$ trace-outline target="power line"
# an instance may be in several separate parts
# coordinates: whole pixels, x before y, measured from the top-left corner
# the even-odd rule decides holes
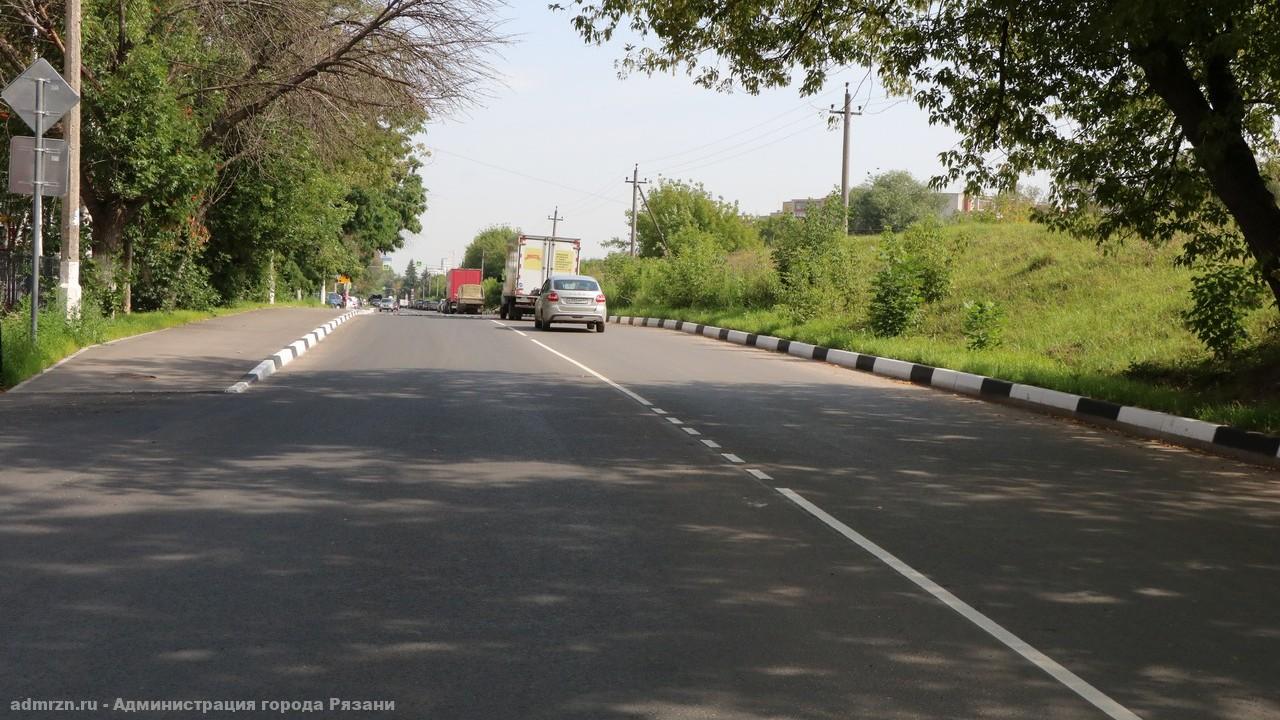
[[[740,149],[743,145],[758,141],[801,124],[811,122],[812,117],[804,117],[795,122],[791,122],[787,124],[756,135],[743,141],[735,146],[724,148],[690,160],[681,162],[667,168],[668,172],[703,163],[725,153],[731,153]]]
[[[733,155],[717,159],[702,165],[694,169],[701,169],[737,158],[747,154],[759,151],[777,144],[806,132],[810,132],[813,128],[802,128],[795,132],[758,146],[751,147]]]
[[[431,150],[481,165],[496,170],[560,188],[583,195],[590,196],[616,202],[621,202],[613,198],[608,197],[599,193],[591,192],[555,181],[508,168],[437,147],[431,148]]]
[[[682,151],[644,160],[646,164],[690,154],[740,136],[751,131],[769,124],[783,117],[793,114],[810,106],[810,102],[807,100],[799,105],[769,118],[761,122],[720,138]]]

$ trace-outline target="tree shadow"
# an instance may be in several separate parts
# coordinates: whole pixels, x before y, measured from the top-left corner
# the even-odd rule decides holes
[[[0,437],[0,636],[6,638],[0,668],[9,697],[393,698],[400,718],[815,718],[1096,717],[1098,712],[1002,646],[679,431],[600,385],[537,372],[394,370],[281,374],[243,396],[155,395],[143,400],[101,396],[3,398],[6,415],[31,417]],[[932,418],[909,388],[834,401],[827,386],[676,384],[632,387],[649,398],[694,392],[722,411],[699,426],[733,435],[753,425],[731,393],[772,408],[756,454],[776,460],[776,472],[798,489],[1124,702],[1163,717],[1232,717],[1273,712],[1277,624],[1263,588],[1277,587],[1273,512],[1250,477],[1217,480],[1227,493],[1205,487],[1196,463],[1154,455],[1120,485],[1108,480],[1122,465],[1106,455],[1076,470],[1018,445],[1041,439],[1028,426],[1009,429],[998,454],[983,450],[979,419]],[[814,432],[813,411],[824,427],[807,446],[794,442],[795,432]],[[1174,629],[1151,649],[1152,628]],[[895,405],[903,418],[888,417],[875,403]],[[1185,556],[1188,544],[1217,543]]]

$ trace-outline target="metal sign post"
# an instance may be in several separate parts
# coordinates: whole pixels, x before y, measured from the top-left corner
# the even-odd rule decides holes
[[[44,164],[43,160],[44,144],[43,138],[44,128],[44,79],[36,78],[35,123],[33,202],[33,219],[32,238],[33,246],[31,294],[31,324],[30,335],[33,346],[37,337],[38,330],[39,284],[40,263],[42,251],[42,208]]]
[[[38,59],[0,93],[3,98],[35,132],[33,159],[33,223],[32,232],[33,254],[32,266],[31,341],[35,342],[38,330],[39,278],[42,249],[42,198],[45,193],[45,143],[43,135],[48,126],[54,124],[71,108],[79,102],[79,96],[48,62],[42,59]]]

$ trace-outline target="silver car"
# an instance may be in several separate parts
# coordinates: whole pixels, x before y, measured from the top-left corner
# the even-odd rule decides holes
[[[550,329],[552,323],[567,323],[584,324],[600,333],[604,332],[607,319],[606,298],[596,280],[590,276],[576,275],[553,275],[544,282],[538,294],[534,309],[534,326],[543,330]]]

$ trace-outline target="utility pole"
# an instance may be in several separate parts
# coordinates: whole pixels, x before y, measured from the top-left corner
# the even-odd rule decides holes
[[[842,200],[846,215],[846,225],[849,206],[849,172],[850,150],[850,117],[862,114],[860,105],[857,112],[851,110],[851,97],[849,91],[849,82],[845,83],[844,103],[842,109],[838,111],[834,109],[834,105],[831,106],[830,114],[843,115],[843,145],[841,191]]]
[[[554,240],[557,236],[558,222],[566,219],[558,216],[558,206],[556,206],[552,216],[548,216],[547,220],[552,220],[553,224],[551,236]]]
[[[638,179],[638,163],[633,167],[633,177],[629,180],[624,178],[624,182],[632,185],[633,191],[631,216],[630,239],[630,255],[634,257],[636,253],[636,230],[637,208],[637,194],[641,185],[648,183],[648,178],[642,181]]]
[[[79,277],[80,179],[80,141],[81,121],[80,108],[77,103],[64,117],[64,137],[67,149],[68,181],[67,191],[62,201],[61,252],[59,294],[68,319],[79,317],[82,294]],[[66,0],[65,6],[64,73],[67,83],[79,95],[81,86],[81,0]]]

